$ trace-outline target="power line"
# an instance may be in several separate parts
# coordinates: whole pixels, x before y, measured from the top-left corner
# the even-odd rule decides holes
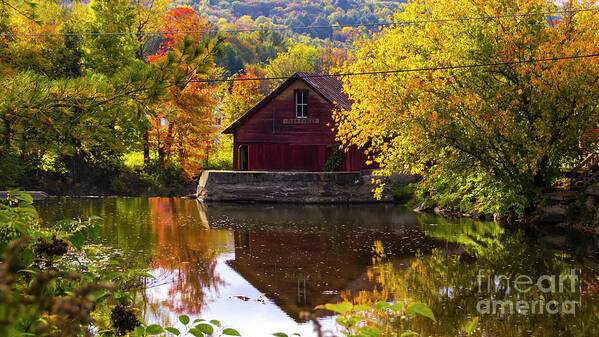
[[[487,16],[440,19],[420,20],[397,22],[388,22],[364,24],[331,25],[315,26],[285,27],[256,28],[219,30],[210,29],[206,30],[174,31],[131,32],[100,32],[78,33],[1,33],[0,37],[9,37],[24,36],[29,37],[52,36],[99,36],[142,35],[157,35],[180,34],[205,33],[216,33],[220,32],[233,33],[263,31],[309,30],[316,29],[325,29],[367,27],[399,25],[408,25],[426,23],[443,23],[457,21],[464,21],[496,19],[537,16],[543,16],[584,12],[590,12],[599,11],[599,8],[587,8],[585,9],[566,10],[551,12],[541,12],[529,13],[511,14]]]
[[[526,60],[516,61],[500,62],[480,64],[445,66],[418,68],[367,72],[345,73],[340,73],[328,75],[322,74],[306,74],[301,77],[308,78],[337,77],[368,75],[372,75],[413,72],[459,69],[482,67],[503,66],[507,65],[545,62],[574,59],[579,59],[599,57],[599,53],[597,54],[589,54],[570,56]],[[259,78],[250,78],[228,79],[193,80],[187,82],[202,82],[206,83],[221,82],[255,81],[268,80],[285,80],[290,77],[263,77]],[[63,125],[68,123],[52,123],[56,125]],[[25,134],[25,132],[16,132],[13,134]]]
[[[532,63],[556,61],[563,60],[599,57],[599,54],[586,54],[582,55],[570,56],[525,60],[490,63],[464,65],[444,66],[417,68],[379,71],[348,73],[340,73],[328,75],[324,74],[309,74],[301,76],[304,78],[341,77],[351,76],[370,75],[416,72],[425,71],[433,71],[472,68],[482,67],[503,66],[508,65]],[[275,80],[284,80],[290,77],[261,77],[259,78],[248,78],[226,79],[191,80],[190,82],[210,83],[213,82],[231,82],[252,81]]]

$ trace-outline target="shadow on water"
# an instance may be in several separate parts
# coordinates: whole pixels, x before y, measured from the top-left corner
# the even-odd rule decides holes
[[[46,220],[97,215],[103,218],[97,243],[115,249],[127,268],[148,268],[155,278],[147,281],[147,288],[140,292],[147,319],[167,322],[174,319],[174,312],[219,319],[234,326],[247,336],[266,335],[276,331],[301,332],[304,337],[311,334],[310,326],[301,325],[300,312],[312,310],[314,306],[347,298],[359,301],[377,299],[411,299],[428,304],[439,318],[437,323],[415,320],[411,322],[418,331],[437,336],[458,335],[462,327],[473,317],[479,316],[480,331],[489,336],[541,335],[554,330],[559,336],[597,331],[587,328],[574,329],[575,325],[588,326],[589,322],[597,322],[597,239],[591,236],[562,232],[505,229],[493,223],[418,215],[405,208],[389,205],[348,205],[202,204],[192,200],[168,198],[52,198],[39,203],[40,215]],[[535,299],[539,296],[564,300],[559,294],[528,293],[524,296],[500,287],[477,288],[477,278],[482,268],[487,275],[528,275],[532,278],[547,274],[562,275],[574,268],[582,280],[577,294],[581,309],[574,315],[484,315],[477,311],[477,303],[490,297]],[[382,242],[387,257],[385,261],[373,265],[372,245],[377,240]]]

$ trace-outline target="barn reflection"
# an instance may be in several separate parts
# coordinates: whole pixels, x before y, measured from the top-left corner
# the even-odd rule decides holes
[[[406,264],[415,257],[416,252],[428,253],[434,247],[454,249],[456,245],[446,246],[444,242],[427,237],[422,231],[417,217],[400,209],[396,213],[390,205],[337,206],[247,205],[199,204],[200,212],[209,223],[210,228],[229,228],[233,230],[235,252],[234,258],[226,263],[297,321],[301,321],[300,316],[301,311],[312,311],[315,305],[341,300],[340,293],[354,293],[359,290],[370,289],[375,285],[367,277],[373,258],[372,246],[376,239],[381,241],[389,257],[398,265]]]

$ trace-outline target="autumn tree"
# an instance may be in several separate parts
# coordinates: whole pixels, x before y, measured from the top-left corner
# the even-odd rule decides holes
[[[295,72],[322,73],[326,74],[330,73],[332,69],[340,64],[345,58],[345,52],[341,49],[330,46],[314,46],[298,43],[291,47],[285,52],[279,53],[275,58],[270,60],[264,67],[264,72],[267,77],[278,77],[283,79],[271,81],[271,89],[284,82],[286,77],[292,76]]]
[[[48,166],[57,174],[76,181],[106,182],[106,177],[113,177],[120,164],[121,156],[139,142],[138,108],[141,104],[151,106],[174,98],[189,102],[185,92],[192,80],[206,73],[210,67],[222,41],[218,38],[197,40],[181,35],[162,55],[161,59],[149,64],[136,57],[136,41],[130,34],[106,35],[89,33],[116,32],[129,32],[129,25],[135,21],[128,17],[134,13],[129,3],[92,1],[88,3],[74,3],[65,8],[57,2],[39,2],[26,11],[15,2],[0,2],[0,27],[2,33],[15,34],[53,34],[72,33],[81,35],[5,35],[0,38],[0,155],[3,163],[0,167],[1,172],[23,171],[22,179],[32,179]],[[120,12],[114,13],[107,9],[118,5]],[[23,185],[22,181],[12,181],[8,186]],[[113,59],[105,55],[115,55]]]
[[[193,178],[202,167],[215,141],[217,130],[213,110],[216,103],[215,97],[216,87],[206,82],[211,74],[215,74],[214,59],[221,52],[223,39],[220,35],[211,40],[205,31],[209,29],[208,23],[202,18],[198,16],[196,11],[189,7],[177,7],[166,12],[162,20],[163,40],[157,53],[146,58],[152,63],[163,62],[170,58],[183,59],[192,58],[195,62],[185,62],[172,75],[171,80],[174,84],[168,88],[168,100],[156,106],[152,119],[153,127],[151,131],[161,164],[166,167],[177,159],[188,179]],[[178,31],[193,32],[188,34],[169,33]],[[182,45],[183,49],[175,49],[176,45]]]
[[[229,78],[230,82],[225,82],[222,91],[222,101],[220,107],[220,113],[224,116],[223,125],[227,126],[239,118],[262,99],[263,95],[260,81],[250,79],[260,77],[251,66],[245,72],[234,75]]]
[[[226,69],[231,74],[237,73],[246,69],[246,65],[251,65],[265,62],[270,59],[275,58],[277,54],[286,50],[290,44],[290,39],[277,29],[282,27],[274,25],[270,22],[266,22],[259,25],[260,30],[246,33],[230,33],[226,35],[226,43],[224,47],[223,55],[217,59],[217,65]],[[236,23],[220,25],[217,23],[219,29],[227,30],[244,29],[250,28],[240,22]]]
[[[262,76],[255,71],[253,66],[247,66],[246,72],[235,74],[227,79],[231,81],[224,81],[219,90],[220,102],[217,109],[218,116],[221,120],[221,127],[226,127],[230,125],[258,103],[264,96],[263,89],[265,89],[264,82],[250,79]],[[212,155],[212,160],[216,168],[232,168],[233,148],[233,139],[232,135],[226,134],[221,134],[214,150],[214,155]]]
[[[594,57],[551,60],[599,53],[599,36],[596,32],[599,16],[594,12],[577,12],[550,16],[530,14],[557,10],[555,2],[546,0],[470,0],[466,1],[424,0],[407,3],[393,16],[395,24],[359,41],[340,72],[381,72],[405,70],[402,72],[344,77],[344,87],[354,103],[351,111],[339,111],[335,116],[339,141],[346,145],[365,146],[372,159],[382,167],[382,174],[405,171],[421,175],[420,194],[428,202],[461,211],[477,208],[482,212],[515,213],[522,215],[550,189],[563,164],[575,161],[581,153],[579,142],[598,123],[599,65]],[[472,20],[405,24],[401,22],[440,20],[455,18],[499,16],[527,14],[523,16]],[[593,3],[589,1],[570,2],[571,9],[589,8]],[[421,67],[433,70],[415,71]]]

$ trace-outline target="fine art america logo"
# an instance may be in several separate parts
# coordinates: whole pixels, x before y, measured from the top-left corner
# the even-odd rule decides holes
[[[477,301],[477,311],[481,314],[519,314],[523,315],[538,314],[575,314],[576,306],[581,303],[575,300],[579,294],[579,280],[575,270],[571,270],[570,274],[560,275],[543,275],[537,278],[522,274],[515,277],[509,277],[505,275],[493,275],[489,269],[480,269],[477,276],[479,294],[488,294],[488,298]],[[505,296],[497,296],[501,293]]]

